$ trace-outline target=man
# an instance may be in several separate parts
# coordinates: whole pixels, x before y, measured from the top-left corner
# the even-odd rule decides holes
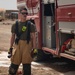
[[[28,13],[26,8],[22,8],[20,11],[20,17],[21,15],[20,22],[18,22],[18,30],[16,28],[16,23],[12,26],[11,31],[12,32],[10,44],[10,49],[12,49],[13,45],[14,47],[14,48],[12,54],[11,60],[11,64],[9,68],[9,75],[16,75],[16,73],[20,64],[22,63],[23,65],[23,75],[31,75],[31,65],[32,59],[31,54],[31,50],[36,48],[35,40],[36,42],[35,37],[35,27],[33,23],[27,21],[27,15]],[[16,43],[15,41],[15,37],[19,38],[17,42],[16,40]],[[19,36],[15,33],[18,31],[19,33],[20,35]],[[30,27],[29,32],[30,30],[30,34],[29,35],[28,28],[29,27]],[[15,43],[15,47],[14,45],[14,41]]]

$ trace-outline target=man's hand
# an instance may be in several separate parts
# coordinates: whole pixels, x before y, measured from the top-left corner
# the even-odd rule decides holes
[[[32,49],[31,54],[32,58],[33,58],[37,55],[38,51],[37,49]]]
[[[8,53],[8,58],[11,58],[12,54],[12,52],[13,48],[9,48]]]

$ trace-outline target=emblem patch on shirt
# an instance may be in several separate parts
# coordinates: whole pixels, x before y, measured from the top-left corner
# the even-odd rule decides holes
[[[23,32],[26,31],[27,27],[25,26],[23,26],[22,29]]]

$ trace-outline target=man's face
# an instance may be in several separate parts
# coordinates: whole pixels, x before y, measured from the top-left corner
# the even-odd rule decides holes
[[[21,15],[21,19],[26,19],[27,15],[27,11],[26,10],[22,10],[20,13]]]

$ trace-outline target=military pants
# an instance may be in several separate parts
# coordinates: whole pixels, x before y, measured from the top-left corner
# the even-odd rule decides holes
[[[20,40],[18,44],[19,45],[17,45],[14,47],[11,59],[11,62],[18,65],[21,63],[24,64],[28,63],[26,64],[30,64],[32,60],[31,54],[32,46],[32,42],[29,42],[29,44],[27,44],[27,41]]]
[[[32,57],[31,58],[32,42],[30,41],[29,44],[27,44],[27,41],[20,40],[19,42],[18,45],[15,45],[12,53],[12,51],[11,64],[9,70],[10,71],[11,68],[13,67],[12,65],[14,65],[14,67],[16,70],[14,71],[16,73],[17,70],[19,65],[22,63],[23,64],[23,70],[25,74],[24,75],[30,75],[30,73],[28,74],[26,72],[28,72],[28,71],[31,72],[30,68],[31,69],[31,66],[30,65],[32,61]],[[11,75],[15,75],[15,74],[11,74]],[[29,70],[27,71],[27,70]],[[16,67],[16,68],[15,67]],[[28,69],[27,69],[28,68]],[[26,71],[25,70],[26,70]],[[10,72],[9,73],[10,73]]]

